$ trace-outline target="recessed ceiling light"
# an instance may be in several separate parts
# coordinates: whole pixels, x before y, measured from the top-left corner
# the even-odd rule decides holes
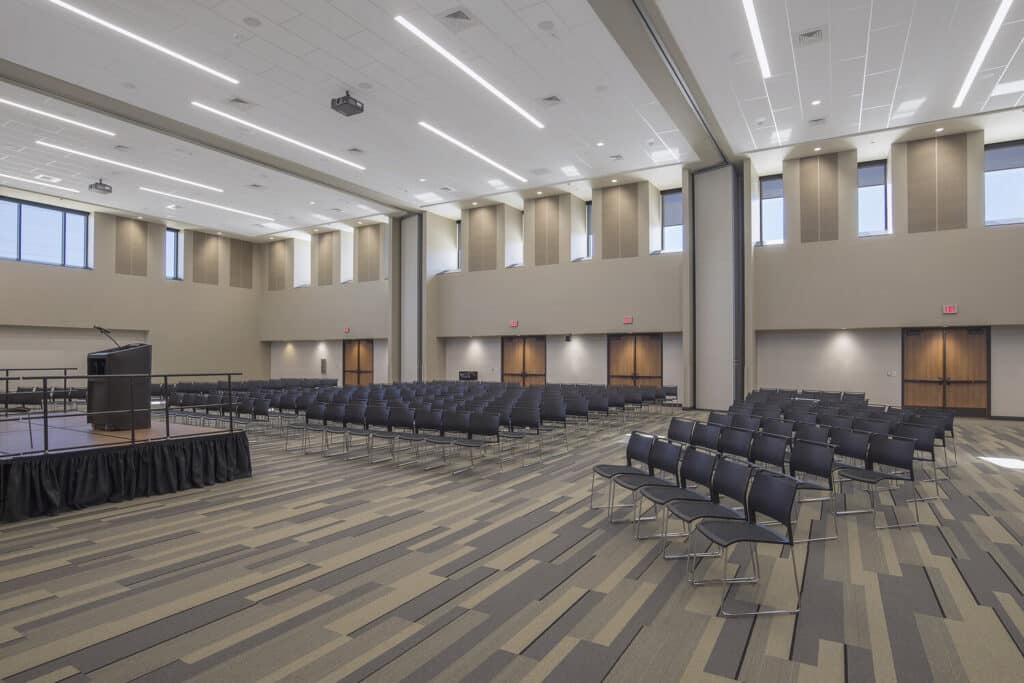
[[[326,222],[332,220],[331,218],[322,214],[315,213],[311,215],[314,219]]]
[[[611,179],[611,183],[616,183],[618,182],[617,179]]]
[[[822,148],[820,147],[814,147],[813,150],[814,151],[816,152],[821,151]]]
[[[742,0],[743,7],[753,43],[756,56],[763,78],[766,79],[771,77],[767,56],[756,13],[752,0]]]
[[[357,208],[367,211],[373,211],[375,210],[371,207],[363,204],[359,204],[358,203]]]
[[[310,200],[309,205],[311,205],[311,206],[316,204],[316,202],[315,201],[311,201]]]
[[[944,131],[944,127],[939,127],[935,129],[936,134],[937,133],[940,133]]]
[[[544,124],[529,113],[447,50],[402,16],[396,16],[394,20],[408,30],[459,69],[538,128],[544,128]]]
[[[142,186],[140,186],[139,190],[169,197],[180,200],[226,211],[256,218],[272,222],[273,218],[241,210],[200,200],[174,194]],[[173,204],[167,208],[175,207]]]
[[[1001,0],[992,21],[972,62],[954,102],[953,108],[961,108],[966,97],[1002,24],[1014,0]]]
[[[142,220],[144,218],[141,216],[136,216],[135,218],[138,220]]]
[[[52,144],[41,140],[37,140],[36,144],[70,154],[94,160],[143,173],[220,193],[222,189],[141,167],[135,166],[96,155]]]
[[[570,178],[579,177],[581,174],[577,168],[573,165],[569,165],[563,166],[559,169],[563,172],[563,174]]]
[[[605,146],[605,143],[602,141],[598,141],[596,144],[597,147],[601,147]]]
[[[811,105],[813,106],[817,106],[821,104],[821,100],[820,99],[816,99],[811,101]]]
[[[61,178],[54,176],[46,174],[36,174],[33,179],[48,183],[55,184],[61,182]]]
[[[257,131],[328,158],[364,171],[366,167],[313,146],[268,129],[248,121],[193,100],[192,105],[199,108]]]
[[[426,182],[427,179],[425,178],[419,178],[419,182]]]
[[[508,187],[504,181],[500,179],[491,179],[486,182],[493,188],[498,189],[506,189]]]
[[[79,193],[79,190],[60,186],[54,184],[20,177],[6,174],[0,173],[0,178],[5,178],[29,184],[38,185],[73,193]]]
[[[62,116],[41,110],[6,99],[0,98],[0,103],[39,115],[45,117],[105,135],[111,136],[115,136],[115,133],[104,129],[93,126]]]
[[[271,240],[275,239],[275,237],[273,236],[269,236],[268,239]]]
[[[172,203],[172,204],[167,205],[165,208],[172,211],[177,209],[178,208],[177,205],[176,205]]]
[[[49,0],[52,4],[72,12],[86,19],[162,53],[235,85],[239,84],[238,80],[157,43],[112,23],[61,0]]]
[[[424,128],[491,165],[496,168],[522,182],[527,182],[526,178],[514,172],[466,144],[429,124],[420,120],[419,125]]]
[[[537,196],[538,195],[542,195],[544,193],[541,191],[536,191]]]
[[[313,231],[315,233],[319,232],[319,229],[314,228]]]
[[[223,233],[218,231],[216,234],[219,236],[222,236]]]
[[[1012,94],[1022,92],[1024,92],[1024,80],[1018,80],[1016,81],[1010,81],[997,84],[993,89],[991,93],[993,97],[1006,94]]]
[[[415,194],[414,197],[421,203],[434,203],[443,201],[443,197],[433,192],[427,192],[423,193]]]

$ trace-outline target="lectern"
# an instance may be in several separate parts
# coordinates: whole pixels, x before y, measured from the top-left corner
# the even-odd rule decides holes
[[[109,430],[127,430],[133,427],[131,410],[134,400],[134,429],[150,428],[150,406],[152,355],[152,348],[150,344],[135,343],[91,353],[87,356],[88,375],[111,375],[109,379],[92,378],[88,379],[87,400],[88,420],[96,429]],[[131,378],[115,376],[127,374],[143,374],[147,376]]]

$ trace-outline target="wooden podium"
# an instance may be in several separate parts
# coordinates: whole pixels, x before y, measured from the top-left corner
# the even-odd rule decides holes
[[[112,430],[145,429],[151,427],[150,406],[152,359],[152,347],[148,344],[136,343],[90,353],[87,357],[87,371],[90,376],[112,375],[109,379],[93,378],[88,379],[87,398],[88,421],[95,429]],[[124,374],[145,374],[145,377],[115,377]],[[133,405],[135,409],[133,426],[131,409]]]

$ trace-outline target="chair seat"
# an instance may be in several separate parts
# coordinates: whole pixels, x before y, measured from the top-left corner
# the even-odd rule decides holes
[[[830,484],[817,481],[807,480],[800,480],[797,486],[798,489],[804,490],[827,491],[831,490]]]
[[[438,445],[447,445],[455,441],[451,437],[439,436],[429,436],[424,439],[425,442]]]
[[[427,438],[427,436],[423,434],[411,433],[402,433],[397,435],[398,440],[418,442],[425,441]]]
[[[370,430],[375,438],[380,439],[394,439],[398,438],[398,434],[394,432],[381,431],[375,430]]]
[[[482,440],[462,439],[452,440],[452,444],[462,447],[475,448],[480,449],[492,444],[494,443]]]
[[[699,500],[676,500],[667,504],[667,508],[673,515],[682,520],[688,522],[704,518],[733,519],[743,519],[743,514],[715,502]]]
[[[638,474],[646,476],[646,473],[634,467],[623,465],[600,464],[593,467],[593,472],[602,477],[609,478],[619,475],[634,474]]]
[[[652,475],[633,473],[616,475],[614,478],[615,483],[629,490],[636,490],[646,486],[656,486],[668,484],[671,482]]]
[[[849,480],[872,484],[876,484],[882,481],[892,480],[909,481],[911,480],[909,473],[890,473],[873,470],[867,470],[856,468],[845,468],[837,470],[837,474]]]
[[[645,498],[653,503],[660,505],[664,505],[675,500],[701,500],[706,502],[707,498],[696,492],[688,489],[678,487],[674,485],[658,484],[645,486],[639,489],[639,493]]]
[[[346,429],[348,434],[354,436],[369,436],[373,431],[368,429],[362,428],[350,428],[352,427]]]
[[[717,545],[724,547],[741,542],[767,543],[771,544],[790,545],[789,541],[785,536],[758,524],[752,524],[746,521],[709,520],[700,524],[696,530]]]

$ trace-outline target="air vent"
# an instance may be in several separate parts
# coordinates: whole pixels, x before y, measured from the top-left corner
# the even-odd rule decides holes
[[[228,104],[237,109],[245,111],[250,109],[254,106],[253,103],[240,97],[233,97],[227,100]]]
[[[363,154],[364,150],[360,148],[356,147],[351,147],[346,150],[346,151],[352,154]]]
[[[264,185],[256,183],[253,183],[248,185],[249,188],[254,189],[263,189]]]
[[[551,170],[547,168],[537,168],[530,171],[531,174],[537,176],[543,176],[551,174]]]
[[[467,29],[478,25],[478,21],[468,10],[460,6],[444,11],[435,17],[453,33],[458,33]]]
[[[608,156],[610,157],[608,158],[615,161],[620,161],[624,158],[622,154],[616,154]]]
[[[822,27],[808,30],[796,34],[796,42],[798,47],[805,47],[824,42],[825,38],[825,29]]]
[[[826,123],[826,117],[817,117],[819,118],[810,119],[808,122],[809,125],[816,126],[820,126]]]
[[[454,192],[454,188],[453,188],[449,186],[441,186],[439,189],[444,192],[448,192],[449,193]]]
[[[119,145],[115,145],[114,149],[121,152],[130,151],[131,149],[129,146],[121,144],[117,144]]]
[[[542,98],[541,102],[547,106],[555,106],[561,104],[561,100],[559,96],[555,95],[551,95],[546,97]]]

